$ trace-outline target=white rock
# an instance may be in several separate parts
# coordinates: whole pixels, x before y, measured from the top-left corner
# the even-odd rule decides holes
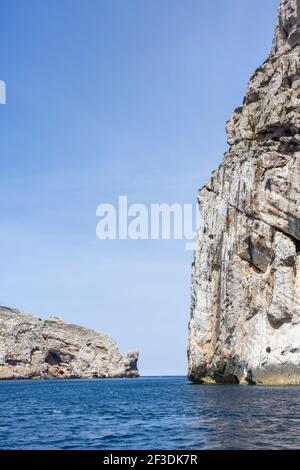
[[[137,367],[138,351],[131,351],[125,356],[120,353],[115,341],[102,333],[75,325],[67,324],[58,317],[52,317],[44,321],[16,310],[0,307],[0,379],[30,379],[67,378],[85,378],[138,377]]]
[[[229,149],[222,164],[213,174],[208,184],[200,190],[199,199],[203,222],[199,232],[192,277],[192,299],[189,341],[189,376],[194,382],[211,383],[222,382],[272,384],[300,384],[300,92],[300,0],[282,0],[275,35],[274,44],[269,58],[255,73],[250,81],[244,105],[236,110],[227,125]]]

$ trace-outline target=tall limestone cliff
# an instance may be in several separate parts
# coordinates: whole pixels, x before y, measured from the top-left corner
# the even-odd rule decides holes
[[[119,351],[115,341],[103,334],[80,326],[67,324],[62,320],[56,317],[52,317],[48,320],[42,320],[14,309],[0,307],[0,379],[14,379],[89,378],[138,377],[137,367],[138,353],[134,350],[123,356]]]
[[[202,220],[194,259],[192,279],[192,299],[189,341],[189,376],[192,381],[200,383],[300,384],[300,25],[300,0],[281,0],[274,41],[270,56],[251,78],[243,105],[235,111],[227,125],[229,149],[222,164],[213,174],[210,181],[200,190],[199,198]]]

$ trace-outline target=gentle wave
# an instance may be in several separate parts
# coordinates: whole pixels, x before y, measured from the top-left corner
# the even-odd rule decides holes
[[[298,435],[300,412],[300,389],[296,387],[201,386],[191,385],[184,377],[156,378],[149,378],[114,380],[29,381],[19,382],[9,381],[0,383],[0,392],[3,405],[0,410],[0,449],[187,449],[300,449],[300,440]]]

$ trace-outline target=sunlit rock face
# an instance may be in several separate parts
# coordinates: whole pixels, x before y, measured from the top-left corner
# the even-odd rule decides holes
[[[228,140],[230,148],[222,164],[213,174],[209,182],[199,191],[199,203],[202,216],[192,273],[192,301],[189,331],[189,376],[192,381],[202,383],[300,384],[300,25],[300,0],[282,0],[272,49],[269,58],[254,74],[250,81],[243,106],[237,109],[227,124]]]
[[[138,377],[138,372],[137,368],[138,354],[135,350],[124,355],[120,353],[115,341],[102,333],[75,325],[67,324],[58,317],[52,317],[48,320],[43,320],[17,310],[0,307],[0,379],[8,379],[95,378],[130,377]]]

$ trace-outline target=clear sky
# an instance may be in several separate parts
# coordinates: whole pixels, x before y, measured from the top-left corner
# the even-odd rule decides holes
[[[196,201],[197,190],[221,161],[226,145],[225,124],[234,108],[241,104],[250,75],[266,57],[271,45],[278,0],[21,0],[1,0],[0,11],[0,78],[7,84],[7,104],[0,107],[1,136],[0,143],[1,167],[0,176],[1,218],[0,245],[1,304],[22,309],[46,318],[54,313],[68,321],[99,329],[115,338],[123,351],[134,348],[140,350],[140,370],[142,374],[185,374],[187,369],[186,348],[189,314],[191,253],[185,251],[183,241],[99,241],[96,237],[96,207],[103,202],[116,203],[120,193],[128,195],[129,202],[154,203],[192,203]]]

